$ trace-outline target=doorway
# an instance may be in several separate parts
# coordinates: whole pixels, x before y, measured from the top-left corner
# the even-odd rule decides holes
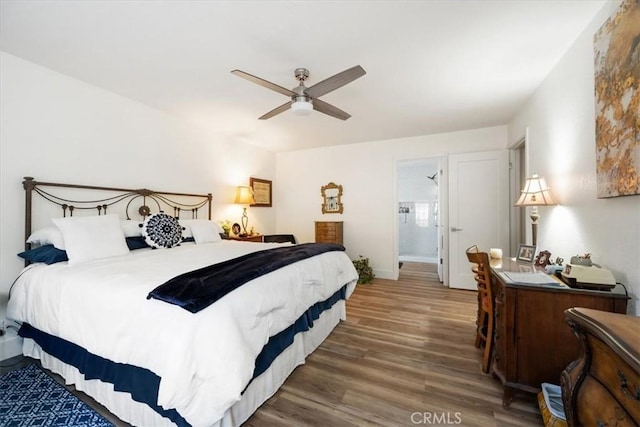
[[[428,264],[437,269],[440,257],[439,236],[439,225],[440,205],[439,200],[440,158],[427,158],[397,161],[397,186],[398,204],[397,208],[398,222],[398,263],[400,267],[405,263],[417,263]]]

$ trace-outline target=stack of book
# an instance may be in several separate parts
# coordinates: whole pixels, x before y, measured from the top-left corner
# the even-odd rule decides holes
[[[542,390],[538,395],[538,403],[543,419],[545,427],[566,427],[567,425],[562,398],[561,389],[559,386],[547,383],[543,383],[541,386]]]

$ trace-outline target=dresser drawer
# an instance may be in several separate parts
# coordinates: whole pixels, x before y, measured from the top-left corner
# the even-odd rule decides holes
[[[593,350],[590,370],[590,374],[606,387],[615,398],[635,420],[640,420],[640,395],[640,374],[636,372],[609,347],[596,337],[588,336],[589,344]]]
[[[315,241],[319,243],[332,243],[343,244],[343,223],[339,221],[316,221],[315,224]]]
[[[335,240],[336,237],[336,233],[328,232],[319,232],[318,234],[317,232],[317,237],[322,239],[326,239]]]
[[[316,232],[319,233],[335,233],[337,230],[337,228],[333,226],[329,226],[325,224],[321,225],[316,226]]]
[[[573,307],[565,311],[568,323],[582,343],[582,355],[562,373],[562,393],[568,425],[572,427],[593,426],[640,426],[639,410],[640,376],[640,344],[637,333],[640,329],[640,317],[579,307]]]
[[[622,406],[607,389],[591,376],[587,374],[583,383],[578,392],[579,393],[576,408],[579,415],[578,425],[583,426],[604,426],[633,427],[638,426]]]

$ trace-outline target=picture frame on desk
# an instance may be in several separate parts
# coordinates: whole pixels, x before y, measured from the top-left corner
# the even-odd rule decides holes
[[[535,261],[535,265],[539,267],[545,268],[547,265],[551,264],[551,253],[546,250],[542,250],[544,251],[540,251],[536,257]]]
[[[528,245],[520,244],[518,248],[517,257],[516,256],[517,261],[524,262],[533,263],[536,252],[536,246],[532,245]]]

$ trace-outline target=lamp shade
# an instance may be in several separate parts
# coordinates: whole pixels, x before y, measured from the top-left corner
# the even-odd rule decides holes
[[[252,188],[247,186],[238,186],[236,193],[235,204],[240,204],[247,205],[254,204],[255,202]]]
[[[553,197],[546,183],[545,179],[540,177],[536,174],[533,174],[532,177],[526,179],[525,185],[519,198],[515,204],[515,206],[540,206],[557,205],[557,203]]]
[[[301,100],[296,100],[291,104],[291,108],[295,114],[300,115],[309,115],[312,113],[313,109],[313,105],[311,101]]]

